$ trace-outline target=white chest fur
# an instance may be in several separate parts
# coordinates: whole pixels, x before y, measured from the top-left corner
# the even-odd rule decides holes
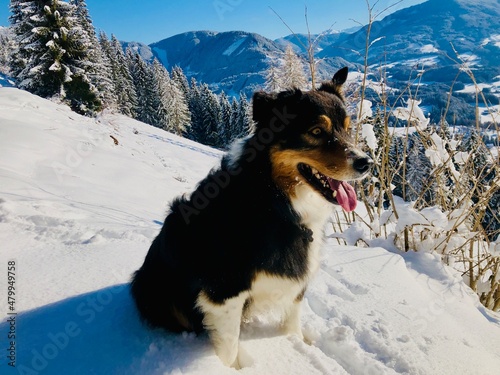
[[[309,277],[316,272],[319,266],[320,256],[320,249],[323,244],[323,234],[325,223],[331,212],[333,206],[308,185],[304,184],[298,184],[295,189],[295,196],[292,200],[292,205],[296,211],[302,218],[302,224],[309,228],[313,233],[313,241],[310,246],[308,260],[309,258]]]
[[[308,186],[300,184],[296,188],[296,194],[292,201],[292,205],[302,218],[302,224],[309,228],[313,233],[313,242],[309,245],[308,256],[308,273],[300,280],[279,277],[262,273],[257,275],[249,292],[252,303],[250,308],[247,312],[247,317],[253,315],[271,311],[275,312],[279,316],[287,315],[287,311],[307,285],[311,278],[319,267],[320,261],[320,252],[323,242],[323,232],[325,223],[331,211],[331,205],[322,197]]]

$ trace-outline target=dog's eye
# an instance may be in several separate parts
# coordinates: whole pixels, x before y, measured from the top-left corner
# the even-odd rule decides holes
[[[319,127],[313,127],[309,132],[309,134],[315,137],[321,137],[323,134],[323,129],[322,129]]]

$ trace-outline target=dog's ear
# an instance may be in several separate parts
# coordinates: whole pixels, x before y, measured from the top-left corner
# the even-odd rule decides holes
[[[334,74],[334,76],[332,80],[333,83],[339,86],[341,86],[346,82],[348,75],[348,67],[343,67]]]
[[[323,83],[319,89],[321,91],[325,91],[336,95],[342,98],[342,85],[346,82],[348,74],[348,67],[343,67],[335,73],[331,81]]]
[[[275,101],[276,101],[277,94],[273,93],[271,94],[263,91],[259,91],[254,93],[252,103],[253,103],[252,107],[253,119],[257,124],[261,124],[269,121],[268,119],[272,112],[271,112]]]
[[[257,129],[268,127],[276,122],[276,118],[280,119],[283,115],[283,113],[288,114],[300,100],[302,93],[300,90],[296,89],[277,93],[268,93],[261,91],[255,92],[253,96],[253,107],[252,105],[253,119],[256,124]]]

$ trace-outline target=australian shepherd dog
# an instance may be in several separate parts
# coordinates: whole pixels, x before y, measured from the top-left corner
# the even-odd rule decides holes
[[[241,321],[274,305],[280,312],[280,326],[284,334],[293,334],[303,338],[300,323],[300,306],[307,286],[319,265],[324,226],[334,204],[352,212],[357,202],[355,189],[346,181],[360,179],[368,173],[372,162],[368,156],[354,146],[349,136],[349,120],[341,90],[347,76],[347,67],[336,73],[331,81],[324,82],[319,89],[304,92],[298,89],[275,93],[256,92],[253,97],[253,117],[255,124],[252,134],[236,143],[222,159],[221,164],[202,180],[191,195],[174,199],[160,233],[153,241],[142,266],[133,276],[131,291],[140,314],[150,325],[175,332],[190,331],[207,331],[216,353],[226,366],[240,367],[238,356]]]

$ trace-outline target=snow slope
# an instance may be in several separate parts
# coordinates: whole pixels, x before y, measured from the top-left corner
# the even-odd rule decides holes
[[[83,118],[64,107],[13,88],[0,88],[0,304],[2,320],[0,327],[0,374],[201,374],[238,374],[236,370],[224,367],[217,358],[206,336],[176,335],[144,327],[139,320],[128,292],[128,281],[132,272],[140,266],[151,241],[159,230],[170,200],[176,195],[188,192],[220,160],[220,152],[119,115],[105,114],[97,119]],[[332,238],[324,246],[321,268],[306,294],[302,322],[309,346],[295,337],[280,336],[268,318],[262,317],[243,326],[241,345],[246,366],[238,372],[249,375],[312,374],[497,374],[500,367],[500,317],[484,309],[454,271],[444,267],[434,255],[426,253],[400,254],[389,248],[363,248],[339,246]],[[16,262],[15,368],[8,366],[10,349],[7,295],[7,261]]]

